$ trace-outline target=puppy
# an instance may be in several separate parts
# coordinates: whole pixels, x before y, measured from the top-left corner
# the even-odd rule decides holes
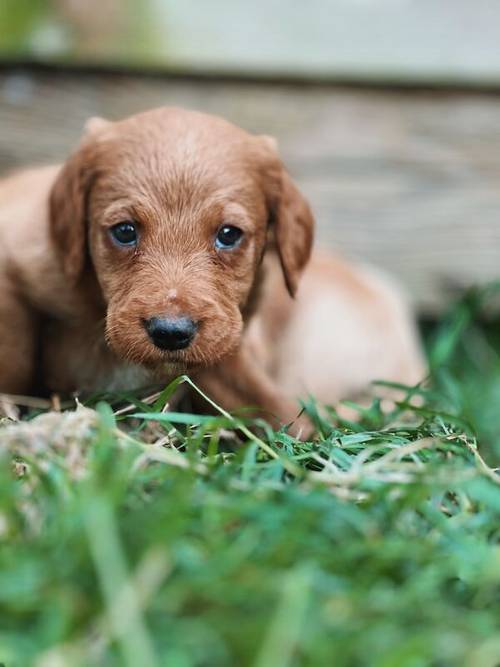
[[[229,411],[252,405],[274,425],[293,421],[299,410],[296,399],[309,393],[328,403],[359,395],[377,378],[412,384],[422,379],[424,368],[414,325],[404,300],[389,280],[371,269],[352,265],[337,257],[317,253],[309,264],[313,237],[313,218],[309,207],[280,161],[272,138],[252,135],[217,117],[175,108],[159,108],[115,123],[91,118],[79,148],[63,165],[22,172],[0,183],[0,392],[12,394],[134,389],[168,381],[184,372]]]

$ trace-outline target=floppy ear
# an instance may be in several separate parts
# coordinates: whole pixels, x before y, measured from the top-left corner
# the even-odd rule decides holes
[[[299,278],[309,259],[312,247],[314,230],[314,220],[311,210],[307,201],[295,185],[278,156],[278,146],[275,138],[268,135],[259,135],[258,139],[260,148],[265,150],[264,160],[268,167],[265,171],[266,179],[266,189],[271,191],[269,196],[270,212],[270,220],[274,233],[274,241],[281,265],[286,286],[291,296],[295,296],[297,290]]]
[[[63,166],[59,173],[51,191],[49,200],[50,232],[66,276],[71,282],[75,283],[83,272],[86,260],[87,232],[87,202],[90,189],[94,176],[92,149],[91,145],[84,145],[73,154]]]
[[[274,233],[276,245],[287,289],[293,298],[297,290],[299,278],[309,259],[312,247],[314,227],[314,220],[309,205],[284,168],[281,170],[281,186],[277,201],[274,206],[273,215]]]
[[[111,126],[112,122],[104,118],[97,116],[92,117],[88,118],[84,125],[84,135],[95,135]]]
[[[52,238],[61,261],[64,273],[71,282],[76,283],[83,272],[87,251],[87,212],[88,197],[96,172],[95,162],[99,144],[106,139],[108,129],[112,127],[113,123],[101,117],[91,117],[86,121],[80,146],[66,162],[59,173],[51,191],[49,202],[50,228]]]

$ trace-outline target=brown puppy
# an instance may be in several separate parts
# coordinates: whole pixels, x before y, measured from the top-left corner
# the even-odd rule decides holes
[[[128,390],[168,380],[186,371],[226,409],[256,405],[275,422],[292,421],[298,412],[297,396],[309,392],[328,402],[361,393],[375,377],[409,383],[421,380],[423,366],[412,322],[403,301],[386,278],[327,256],[315,256],[298,291],[299,279],[310,257],[314,222],[308,205],[284,169],[271,138],[251,135],[219,118],[174,108],[160,108],[115,123],[91,119],[81,145],[62,167],[49,167],[20,173],[0,183],[0,391],[13,394],[26,393],[42,388],[46,391]]]

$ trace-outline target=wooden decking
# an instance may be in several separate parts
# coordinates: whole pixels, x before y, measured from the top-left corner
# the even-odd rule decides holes
[[[62,160],[77,142],[85,118],[95,114],[116,118],[150,107],[169,103],[220,114],[252,131],[273,134],[278,138],[282,156],[313,206],[318,222],[318,242],[380,265],[398,275],[421,308],[430,312],[447,304],[449,287],[491,280],[500,274],[500,96],[477,93],[396,91],[345,88],[323,85],[282,85],[101,74],[97,75],[6,70],[0,73],[0,174],[19,167]]]

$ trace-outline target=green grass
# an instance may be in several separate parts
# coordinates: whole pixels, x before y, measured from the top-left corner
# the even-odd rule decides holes
[[[136,667],[312,666],[387,667],[500,666],[500,485],[495,468],[500,458],[500,326],[495,318],[494,289],[470,293],[428,336],[433,378],[427,387],[411,390],[389,415],[382,412],[377,401],[350,423],[310,401],[306,407],[319,428],[314,442],[299,443],[282,431],[253,435],[245,422],[225,414],[208,418],[164,412],[170,388],[153,403],[135,401],[128,412],[116,414],[113,401],[62,413],[29,414],[19,423],[5,419],[0,429],[0,659],[7,667],[93,667],[98,665]],[[417,407],[411,396],[421,396]]]

